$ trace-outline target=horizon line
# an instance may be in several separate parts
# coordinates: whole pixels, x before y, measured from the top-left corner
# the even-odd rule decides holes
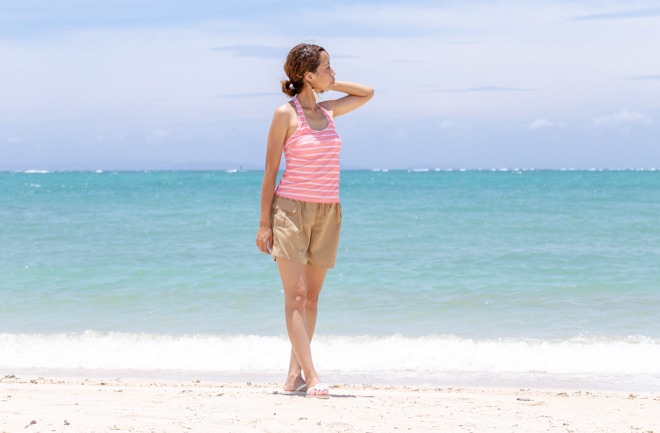
[[[649,171],[651,172],[660,171],[660,167],[639,167],[617,168],[596,167],[584,168],[569,167],[551,168],[539,168],[531,167],[527,168],[507,167],[479,168],[455,168],[395,168],[391,169],[387,168],[353,168],[341,169],[341,171],[393,172],[465,172],[469,171],[474,172],[517,172],[540,171],[585,171],[589,172],[600,171]],[[0,173],[42,174],[57,173],[94,173],[98,174],[105,173],[134,172],[222,172],[230,173],[253,172],[263,172],[265,169],[75,169],[71,170],[65,169],[54,169],[50,170],[38,169],[14,170],[0,169]],[[281,168],[277,173],[284,172]]]

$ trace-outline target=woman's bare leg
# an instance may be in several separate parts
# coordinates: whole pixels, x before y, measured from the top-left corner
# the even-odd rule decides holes
[[[306,314],[307,290],[306,275],[304,265],[278,256],[277,262],[284,289],[285,299],[285,316],[288,334],[290,340],[297,359],[305,375],[307,386],[312,387],[321,382],[313,365],[310,347],[310,339]]]
[[[327,269],[317,268],[308,265],[304,265],[305,278],[307,289],[307,296],[305,305],[305,309],[309,339],[311,343],[315,328],[317,316],[317,311],[318,299],[327,273]],[[291,351],[289,372],[283,389],[291,391],[296,389],[305,382],[302,377],[302,368],[298,360],[292,347]]]

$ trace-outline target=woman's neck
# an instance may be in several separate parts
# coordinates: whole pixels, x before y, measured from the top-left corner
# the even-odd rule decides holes
[[[315,98],[310,87],[305,86],[302,91],[298,94],[296,96],[301,105],[309,110],[314,111],[318,110],[318,106],[317,106]]]

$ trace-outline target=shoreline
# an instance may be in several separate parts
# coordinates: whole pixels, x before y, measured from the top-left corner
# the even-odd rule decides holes
[[[142,432],[159,431],[288,432],[293,431],[336,432],[465,431],[557,431],[566,432],[612,430],[660,432],[660,392],[624,392],[548,390],[522,388],[497,388],[346,384],[331,384],[330,399],[324,400],[282,394],[281,383],[275,382],[250,383],[218,382],[191,380],[141,380],[114,378],[100,379],[34,376],[2,377],[0,381],[0,432],[29,431],[85,432],[110,430]]]
[[[531,388],[539,390],[551,390],[560,389],[568,391],[617,392],[627,393],[648,392],[660,393],[660,378],[656,375],[626,374],[604,374],[598,375],[591,373],[570,374],[539,372],[517,373],[471,372],[448,372],[444,373],[411,371],[392,372],[388,371],[362,372],[350,374],[339,371],[328,371],[320,370],[321,378],[328,385],[343,384],[351,386],[361,385],[370,386],[414,386],[493,389],[504,389]],[[62,380],[105,380],[114,379],[142,381],[188,381],[199,380],[205,382],[228,383],[278,383],[287,375],[286,370],[250,370],[236,371],[168,370],[115,369],[59,368],[0,368],[0,384],[5,375],[14,375],[20,377],[56,377]]]

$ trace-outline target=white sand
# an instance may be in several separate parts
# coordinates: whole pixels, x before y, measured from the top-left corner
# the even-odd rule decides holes
[[[346,385],[333,387],[328,400],[281,395],[281,384],[242,384],[185,381],[95,380],[64,378],[60,379],[23,376],[18,378],[6,377],[0,380],[0,432],[97,432],[120,431],[149,432],[371,432],[432,431],[455,432],[638,432],[660,432],[660,393],[645,392],[641,393],[500,389]]]

